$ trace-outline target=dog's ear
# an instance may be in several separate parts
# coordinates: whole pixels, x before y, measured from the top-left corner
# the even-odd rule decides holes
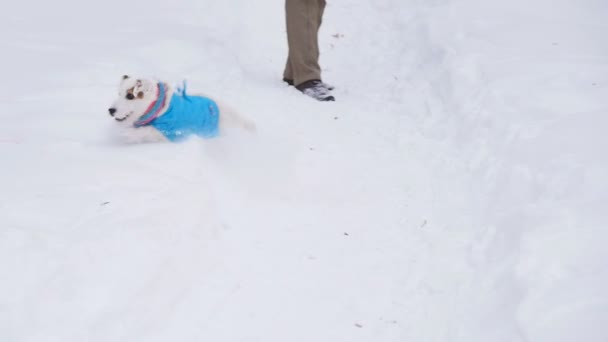
[[[123,75],[122,78],[122,80],[125,80],[129,78],[129,76],[127,75]]]

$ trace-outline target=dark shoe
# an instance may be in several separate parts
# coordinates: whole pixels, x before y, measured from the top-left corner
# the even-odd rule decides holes
[[[290,86],[294,86],[294,80],[285,78],[283,78],[283,82],[287,83]],[[322,82],[325,87],[329,90],[334,90],[335,87],[326,83]]]
[[[317,100],[322,101],[335,101],[335,98],[331,94],[329,90],[320,80],[309,80],[295,87],[299,90],[304,94],[309,96]]]

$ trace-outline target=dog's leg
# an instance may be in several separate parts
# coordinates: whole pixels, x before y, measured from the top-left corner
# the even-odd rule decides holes
[[[123,142],[131,144],[144,143],[149,143],[164,142],[168,141],[166,137],[160,132],[152,126],[144,126],[142,127],[125,129],[122,131],[121,138]]]

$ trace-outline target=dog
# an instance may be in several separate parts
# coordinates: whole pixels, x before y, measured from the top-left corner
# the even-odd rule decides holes
[[[172,142],[181,142],[192,136],[198,136],[204,138],[212,138],[218,136],[228,127],[237,127],[251,132],[255,131],[255,125],[242,117],[234,110],[223,103],[202,95],[186,95],[185,83],[183,89],[175,89],[166,83],[150,79],[131,77],[125,74],[120,81],[118,97],[107,111],[119,125],[119,136],[127,143]]]

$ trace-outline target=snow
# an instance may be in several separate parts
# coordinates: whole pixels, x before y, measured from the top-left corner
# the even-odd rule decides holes
[[[567,1],[396,0],[328,2],[320,37],[325,80],[335,85],[336,103],[316,103],[280,82],[286,54],[283,1],[98,1],[12,2],[0,15],[0,39],[3,44],[0,92],[0,341],[556,341],[608,341],[608,286],[607,177],[608,46],[605,42],[608,2],[597,0]],[[257,135],[233,132],[217,140],[131,146],[114,143],[108,109],[122,74],[153,76],[176,83],[187,78],[190,89],[222,98],[257,123]]]

